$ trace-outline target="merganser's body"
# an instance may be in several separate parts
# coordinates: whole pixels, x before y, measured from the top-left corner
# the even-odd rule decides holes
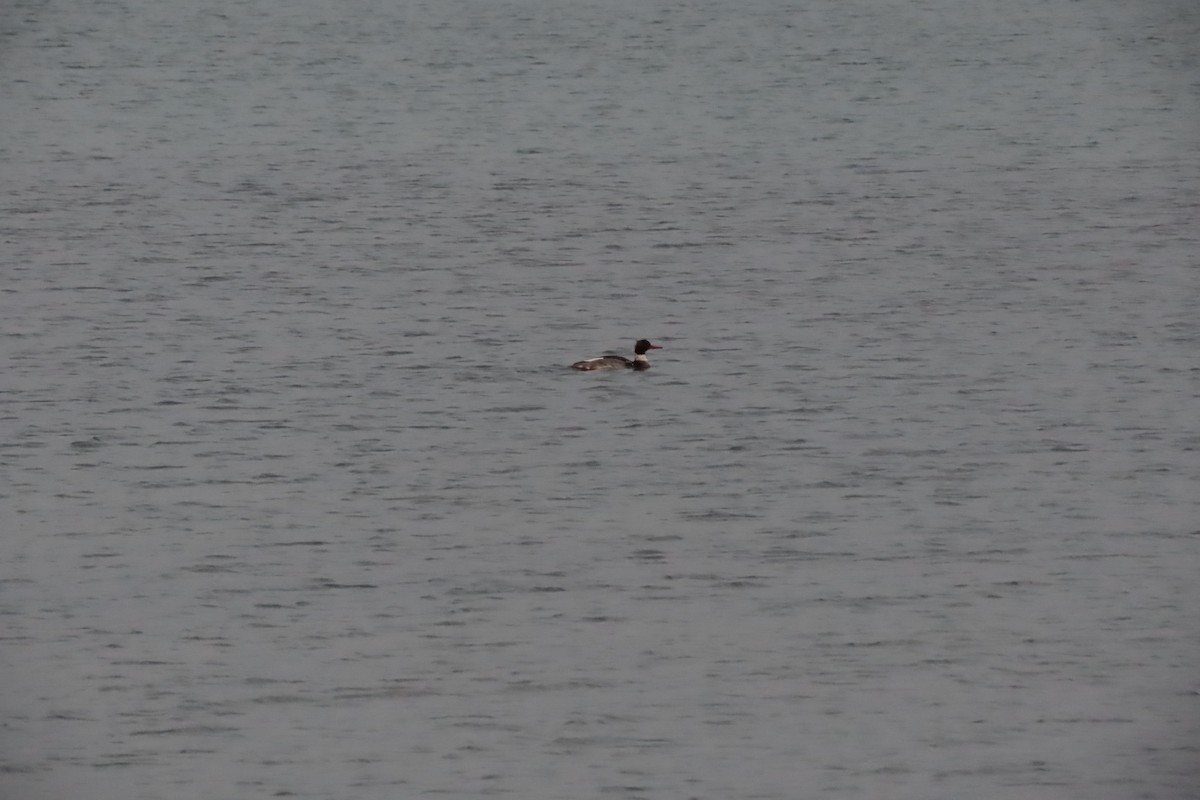
[[[636,356],[632,360],[619,355],[605,355],[600,357],[579,361],[571,365],[574,369],[587,371],[596,370],[625,369],[644,370],[649,369],[650,365],[645,353],[649,350],[663,348],[651,344],[648,340],[643,339],[636,342],[634,350]]]

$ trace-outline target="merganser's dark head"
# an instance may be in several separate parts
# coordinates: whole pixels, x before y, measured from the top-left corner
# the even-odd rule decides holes
[[[651,344],[649,340],[643,339],[636,342],[634,350],[636,355],[644,355],[648,350],[659,349],[663,349],[662,347]]]

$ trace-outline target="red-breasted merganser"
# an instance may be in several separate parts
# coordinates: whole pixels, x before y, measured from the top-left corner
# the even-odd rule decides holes
[[[619,355],[606,355],[577,362],[571,365],[574,369],[587,371],[630,368],[636,370],[644,370],[649,369],[650,365],[645,353],[650,350],[663,348],[651,344],[648,340],[643,339],[636,342],[634,350],[635,358],[631,360]]]

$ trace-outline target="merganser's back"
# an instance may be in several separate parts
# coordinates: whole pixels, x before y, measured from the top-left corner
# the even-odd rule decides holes
[[[625,369],[644,370],[649,369],[650,365],[645,353],[650,350],[663,348],[651,344],[648,340],[643,339],[636,342],[634,350],[636,356],[632,360],[619,355],[610,354],[595,358],[579,361],[571,365],[574,369],[587,371],[596,370]]]

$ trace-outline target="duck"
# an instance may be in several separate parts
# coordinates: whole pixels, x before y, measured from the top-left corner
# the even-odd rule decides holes
[[[571,365],[573,369],[586,371],[620,369],[646,370],[650,368],[650,364],[645,354],[650,350],[664,348],[654,345],[647,338],[636,341],[634,349],[635,357],[631,359],[618,355],[609,354],[576,362]]]

